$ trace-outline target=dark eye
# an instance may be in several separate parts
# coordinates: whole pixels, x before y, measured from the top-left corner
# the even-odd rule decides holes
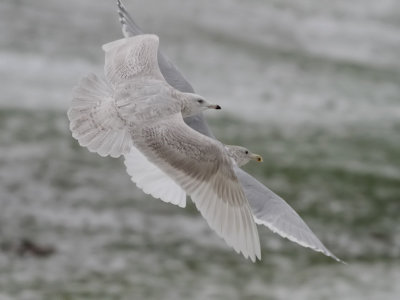
[[[245,153],[246,154],[248,154],[250,152],[246,150]]]
[[[200,104],[204,103],[204,100],[200,99],[196,101]]]

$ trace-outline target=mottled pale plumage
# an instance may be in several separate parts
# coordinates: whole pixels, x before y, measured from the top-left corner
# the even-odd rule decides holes
[[[144,189],[154,195],[164,197],[161,193],[167,193],[167,187],[158,190],[148,185],[155,178],[158,183],[171,184],[175,188],[172,193],[165,196],[165,200],[182,206],[184,194],[177,187],[190,195],[196,206],[212,228],[230,245],[237,251],[254,261],[256,257],[261,258],[259,239],[256,226],[247,200],[233,169],[233,162],[223,144],[192,129],[184,123],[183,118],[200,112],[208,108],[220,108],[208,103],[198,95],[191,93],[183,93],[170,86],[164,79],[158,67],[157,55],[158,47],[158,37],[154,35],[141,35],[136,37],[116,41],[103,46],[105,53],[105,81],[100,80],[96,75],[90,75],[82,80],[75,92],[71,107],[68,113],[71,131],[80,144],[101,155],[110,155],[115,157],[132,153],[144,156],[155,168],[148,169],[155,171],[155,177],[142,179],[141,175],[132,175]],[[166,174],[170,179],[160,178],[160,174]]]

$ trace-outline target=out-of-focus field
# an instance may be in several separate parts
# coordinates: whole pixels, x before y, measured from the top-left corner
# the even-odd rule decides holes
[[[100,157],[80,147],[71,137],[66,116],[72,89],[80,77],[88,72],[101,72],[103,59],[100,44],[121,37],[113,1],[39,1],[7,0],[0,3],[0,80],[2,84],[0,100],[0,299],[36,300],[49,299],[333,299],[397,299],[400,293],[400,95],[400,6],[396,0],[374,1],[248,1],[125,1],[128,8],[142,26],[160,35],[163,48],[192,82],[197,92],[222,105],[223,111],[207,113],[212,128],[217,137],[226,144],[241,144],[264,156],[264,164],[252,163],[245,168],[294,207],[330,250],[349,264],[344,265],[283,239],[260,226],[263,260],[253,264],[239,256],[212,232],[191,203],[184,210],[146,196],[131,183],[121,160]]]

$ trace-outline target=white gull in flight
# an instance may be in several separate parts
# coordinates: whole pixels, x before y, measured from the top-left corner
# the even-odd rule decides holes
[[[122,155],[139,159],[147,165],[146,190],[151,194],[165,190],[175,190],[168,197],[174,196],[175,191],[179,192],[178,204],[182,204],[182,198],[188,194],[210,226],[214,230],[234,249],[253,261],[257,258],[261,259],[260,243],[256,225],[247,199],[234,171],[234,165],[247,162],[250,154],[247,149],[235,146],[226,146],[214,139],[204,135],[188,126],[183,119],[199,113],[207,109],[221,109],[218,105],[211,104],[197,94],[181,92],[168,84],[159,69],[157,57],[159,41],[158,36],[144,34],[115,41],[103,46],[105,53],[104,81],[92,73],[83,79],[75,90],[71,106],[68,113],[72,135],[81,145],[102,156],[118,157]],[[160,195],[161,199],[165,201],[171,200],[166,196]],[[143,178],[138,178],[137,182],[143,182]]]
[[[283,199],[253,177],[238,167],[234,166],[235,173],[243,189],[252,211],[255,222],[265,226],[274,232],[285,238],[302,246],[324,254],[340,262],[343,262],[330,251],[329,251],[301,218]],[[194,93],[194,89],[177,68],[160,50],[158,53],[158,62],[160,70],[165,79],[169,84],[182,92],[189,92]],[[145,33],[135,22],[126,9],[120,0],[117,0],[118,12],[122,28],[122,32],[125,37],[131,37]],[[202,112],[193,116],[184,118],[185,123],[195,130],[209,137],[215,138],[203,117]]]

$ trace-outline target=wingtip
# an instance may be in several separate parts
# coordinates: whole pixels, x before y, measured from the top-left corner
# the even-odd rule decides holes
[[[316,236],[315,238],[319,241],[320,245],[321,246],[318,246],[308,243],[304,240],[300,240],[297,238],[282,231],[277,229],[276,227],[269,223],[256,217],[254,218],[257,225],[258,224],[263,225],[268,228],[273,232],[278,234],[282,237],[287,239],[303,247],[308,248],[312,250],[320,253],[335,260],[340,263],[347,264],[346,262],[342,260],[337,257],[332,253],[322,244]]]
[[[256,262],[261,261],[261,254],[257,253],[255,254],[254,254],[250,256],[249,257],[252,263],[258,263]]]
[[[256,254],[257,259],[260,261],[262,260],[261,250],[260,248]]]
[[[329,257],[337,262],[347,265],[347,263],[336,256],[331,252],[323,245],[324,248],[317,248],[309,246],[304,246],[315,251],[323,254],[328,257]]]
[[[124,14],[125,8],[123,3],[121,2],[123,1],[117,0],[117,8],[118,6],[117,12],[119,16],[120,21],[122,24],[126,24],[126,22]]]
[[[347,265],[349,264],[345,261],[337,257],[331,253],[328,254],[324,253],[322,253],[330,257],[336,261],[345,265]]]
[[[246,253],[242,251],[237,251],[237,252],[242,254],[243,255],[245,259],[250,259],[252,263],[257,263],[257,261],[261,261],[261,251],[259,250],[254,251],[256,252],[250,253]]]
[[[122,1],[120,0],[115,1],[117,2],[118,12],[122,11],[126,8],[125,7]]]

